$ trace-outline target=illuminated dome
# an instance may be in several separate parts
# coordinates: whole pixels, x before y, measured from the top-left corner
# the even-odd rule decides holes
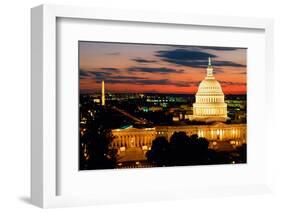
[[[198,95],[203,95],[205,94],[210,95],[210,93],[215,94],[222,94],[223,96],[223,93],[220,85],[218,81],[213,78],[214,79],[206,78],[199,84],[199,88],[197,94]]]
[[[217,121],[226,121],[227,119],[227,105],[224,101],[224,94],[221,87],[220,83],[217,81],[213,75],[213,68],[211,64],[211,60],[209,57],[209,63],[207,69],[207,74],[205,78],[199,85],[198,92],[197,90],[196,97],[196,101],[193,105],[193,116],[191,116],[191,120],[204,121],[208,122]]]

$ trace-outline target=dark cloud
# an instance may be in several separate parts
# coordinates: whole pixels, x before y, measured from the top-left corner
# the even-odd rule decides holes
[[[124,84],[124,83],[127,84],[145,84],[143,83],[149,79],[139,77],[131,76],[111,76],[113,77],[109,77],[104,79],[107,83],[116,84],[121,84],[119,83]],[[97,79],[96,82],[99,83],[100,83],[101,80]]]
[[[108,71],[117,71],[118,73],[119,69],[110,67],[103,67],[105,68],[100,68],[101,70]]]
[[[174,85],[178,87],[187,87],[194,86],[198,86],[201,81],[176,81],[178,82],[173,82],[172,85]]]
[[[211,57],[213,58],[218,56],[206,52],[190,50],[182,49],[174,49],[172,50],[161,50],[156,52],[156,56],[157,56],[164,59],[175,60],[205,60],[209,58],[207,57]]]
[[[144,64],[150,63],[154,63],[158,61],[154,60],[150,60],[138,57],[139,58],[134,58],[130,60],[132,60],[139,63],[146,63]]]
[[[163,61],[171,63],[178,65],[194,67],[201,68],[206,67],[208,63],[208,59],[209,57],[213,58],[217,58],[217,56],[213,54],[206,52],[194,50],[178,49],[175,49],[171,50],[166,50],[156,51],[155,57],[156,56],[162,59]],[[247,66],[243,64],[239,64],[231,61],[214,61],[211,63],[215,66],[222,66],[241,67],[245,67]]]
[[[97,78],[95,79],[99,79],[103,80],[110,77],[111,75],[112,77],[112,73],[106,72],[96,72],[92,73],[93,77]]]
[[[208,60],[208,56],[214,58],[218,56],[208,53],[199,51],[182,49],[174,49],[172,50],[164,50],[156,51],[155,57],[156,56],[162,59],[163,61],[179,65],[194,67],[201,67],[206,66]]]
[[[80,68],[79,76],[80,74],[80,79],[82,79],[91,78],[95,76],[93,72],[88,71],[81,69]]]
[[[121,79],[119,76],[115,76],[113,77],[107,78],[106,81],[107,82],[112,84],[125,83],[140,85],[164,85],[162,86],[172,85],[178,87],[187,87],[197,85],[200,83],[198,82],[173,82],[170,80],[165,78],[163,79],[153,79],[145,78],[130,76],[125,77],[123,75]],[[101,81],[97,81],[98,83]]]
[[[248,48],[238,47],[227,47],[211,46],[196,46],[180,45],[162,45],[165,46],[170,47],[178,49],[183,49],[191,51],[202,51],[200,52],[207,50],[226,51],[232,51],[242,49],[246,49]]]
[[[153,73],[167,74],[171,73],[183,73],[184,71],[185,70],[171,69],[173,68],[159,67],[130,67],[129,66],[128,71],[132,72],[136,72]]]
[[[224,81],[219,81],[222,86],[246,86],[246,83],[238,82]]]
[[[141,77],[126,75],[110,75],[107,73],[100,73],[96,72],[98,73],[94,73],[96,82],[99,83],[102,81],[100,80],[104,80],[108,83],[114,84],[125,83],[131,84],[146,85],[159,85],[157,84],[163,85],[167,85],[169,81],[168,79],[161,79],[153,80],[145,77]]]
[[[98,84],[99,82],[100,84],[101,80],[105,80],[107,83],[116,84],[124,83],[127,84],[148,85],[166,85],[170,84],[170,81],[167,79],[161,79],[153,80],[148,78],[142,77],[133,76],[125,75],[120,75],[112,76],[104,73],[101,75],[100,76],[97,72],[96,75],[95,79]]]
[[[179,87],[183,87],[194,86],[199,84],[199,82],[195,82],[181,81],[173,82],[169,79],[168,78],[156,79],[152,79],[145,77],[140,77],[128,75],[113,75],[113,74],[109,72],[95,71],[97,72],[90,71],[80,70],[80,79],[92,79],[96,81],[96,83],[100,83],[103,79],[104,80],[108,83],[115,84],[123,84],[123,83],[127,84],[148,85],[173,85]]]
[[[246,75],[247,73],[247,71],[241,71],[243,72],[234,73],[237,74]]]
[[[86,70],[80,69],[80,79],[91,78],[98,78],[100,79],[105,78],[114,74],[112,73],[116,73],[115,74],[120,72],[120,70],[116,68],[106,67],[103,68],[99,68],[88,70]]]
[[[79,72],[80,76],[81,77],[85,77],[89,76],[88,72],[83,70],[80,70],[80,74]]]
[[[223,66],[238,67],[246,67],[246,65],[237,63],[230,61],[215,61],[211,63],[215,66]]]
[[[126,75],[115,75],[111,72],[99,71],[103,69],[101,69],[93,71],[93,70],[90,71],[80,70],[80,79],[92,79],[96,81],[97,82],[101,82],[102,80],[106,80],[107,82],[116,83],[126,83],[133,82],[136,80],[146,80],[146,78]]]
[[[232,51],[240,49],[244,49],[246,48],[232,47],[217,47],[205,46],[203,47],[202,48],[202,49],[211,50],[226,51]]]
[[[108,79],[109,78],[113,77],[113,74],[109,72],[97,71],[83,71],[83,73],[81,76],[81,70],[80,72],[80,78],[83,79],[87,78],[94,79],[99,81]],[[87,73],[87,75],[84,74]]]

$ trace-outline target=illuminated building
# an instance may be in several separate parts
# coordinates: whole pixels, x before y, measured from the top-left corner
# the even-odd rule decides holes
[[[207,69],[207,74],[205,78],[199,85],[199,87],[195,97],[196,97],[196,101],[193,105],[193,116],[190,116],[190,120],[204,121],[209,122],[218,121],[222,121],[222,122],[227,120],[227,105],[224,100],[224,94],[221,87],[220,83],[216,80],[213,74],[213,68],[211,64],[211,60],[209,57],[209,63]]]
[[[236,124],[214,123],[216,124],[204,125],[161,126],[157,126],[153,128],[146,128],[140,129],[130,126],[124,129],[115,129],[111,131],[114,137],[112,147],[118,150],[119,161],[124,161],[145,160],[145,154],[147,150],[149,150],[152,145],[152,141],[157,137],[164,136],[168,141],[175,132],[184,132],[190,136],[196,134],[200,137],[206,138],[209,142],[209,148],[224,151],[228,150],[232,150],[246,143],[247,133],[245,124]]]
[[[150,128],[138,129],[130,126],[130,127],[123,129],[118,129],[112,130],[112,135],[113,133],[114,139],[112,144],[112,148],[114,148],[118,150],[118,155],[117,160],[118,162],[135,161],[139,161],[146,160],[145,155],[146,151],[151,148],[152,142],[156,136],[156,132],[155,128]]]

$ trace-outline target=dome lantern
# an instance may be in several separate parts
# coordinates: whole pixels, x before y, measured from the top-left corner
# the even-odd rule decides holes
[[[213,77],[213,68],[211,63],[211,59],[209,56],[208,61],[207,73],[207,77]]]

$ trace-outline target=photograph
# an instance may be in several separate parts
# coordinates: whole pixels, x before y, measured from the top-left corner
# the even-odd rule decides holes
[[[78,41],[79,109],[78,121],[79,125],[79,170],[121,169],[184,166],[191,166],[229,164],[247,164],[247,48],[243,47],[179,45],[169,44],[127,43],[92,41]]]

